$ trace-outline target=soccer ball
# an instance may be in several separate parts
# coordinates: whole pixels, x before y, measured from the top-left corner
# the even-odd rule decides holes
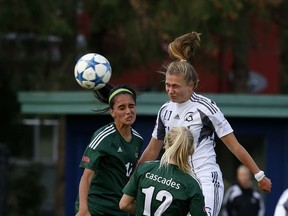
[[[112,70],[111,66],[108,60],[103,56],[99,54],[95,53],[90,53],[81,57],[77,62],[75,66],[74,71],[75,78],[79,85],[85,89],[96,90],[103,88],[109,81],[111,77],[112,71]]]

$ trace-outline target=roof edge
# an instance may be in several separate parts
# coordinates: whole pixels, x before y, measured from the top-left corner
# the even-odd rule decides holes
[[[44,92],[18,92],[18,101],[20,105],[22,114],[49,115],[87,114],[87,115],[96,113],[91,110],[94,110],[104,105],[96,100],[91,92],[77,91],[66,91]],[[201,94],[216,102],[219,107],[227,117],[254,117],[277,118],[288,118],[288,95],[265,95],[231,94]],[[156,115],[161,105],[168,100],[167,94],[164,92],[139,92],[137,98],[137,115]]]

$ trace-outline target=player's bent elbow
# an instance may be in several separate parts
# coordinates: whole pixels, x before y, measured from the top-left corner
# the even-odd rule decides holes
[[[120,210],[127,212],[131,214],[135,214],[135,208],[136,210],[135,201],[134,203],[135,198],[133,197],[128,196],[124,194],[121,199],[119,203],[119,206]]]
[[[125,199],[125,195],[124,194],[119,203],[119,208],[124,211],[127,211],[129,208],[129,206],[131,203],[127,201],[129,200]]]
[[[119,206],[120,210],[125,211],[125,210],[127,207],[127,203],[123,202],[122,198],[119,203]]]

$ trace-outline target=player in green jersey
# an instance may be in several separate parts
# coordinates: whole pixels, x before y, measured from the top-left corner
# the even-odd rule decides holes
[[[142,147],[143,139],[131,126],[135,121],[136,117],[136,92],[127,86],[118,86],[114,88],[108,84],[104,89],[98,90],[95,94],[96,98],[102,102],[109,103],[109,107],[105,110],[109,111],[114,121],[98,129],[93,135],[90,142],[83,155],[80,165],[84,170],[79,185],[79,194],[75,206],[76,216],[88,216],[109,215],[126,216],[127,214],[119,209],[119,202],[122,195],[122,190],[128,181],[131,173],[136,165],[139,153]]]
[[[203,216],[207,215],[204,208],[204,198],[200,184],[192,172],[187,158],[194,152],[194,140],[190,131],[185,127],[173,127],[167,135],[166,135],[164,143],[165,152],[162,156],[160,161],[155,161],[145,162],[138,167],[123,190],[124,194],[121,199],[119,204],[119,208],[132,214],[150,216],[156,216],[160,215],[165,216],[185,216],[189,213],[193,216]]]

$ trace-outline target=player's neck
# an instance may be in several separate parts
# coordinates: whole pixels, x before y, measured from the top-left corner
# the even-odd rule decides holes
[[[124,139],[125,141],[130,142],[132,138],[131,130],[131,126],[125,126],[121,127],[121,126],[115,124],[117,129],[120,134]]]
[[[172,158],[169,162],[170,164],[177,165],[175,160],[173,159]]]

